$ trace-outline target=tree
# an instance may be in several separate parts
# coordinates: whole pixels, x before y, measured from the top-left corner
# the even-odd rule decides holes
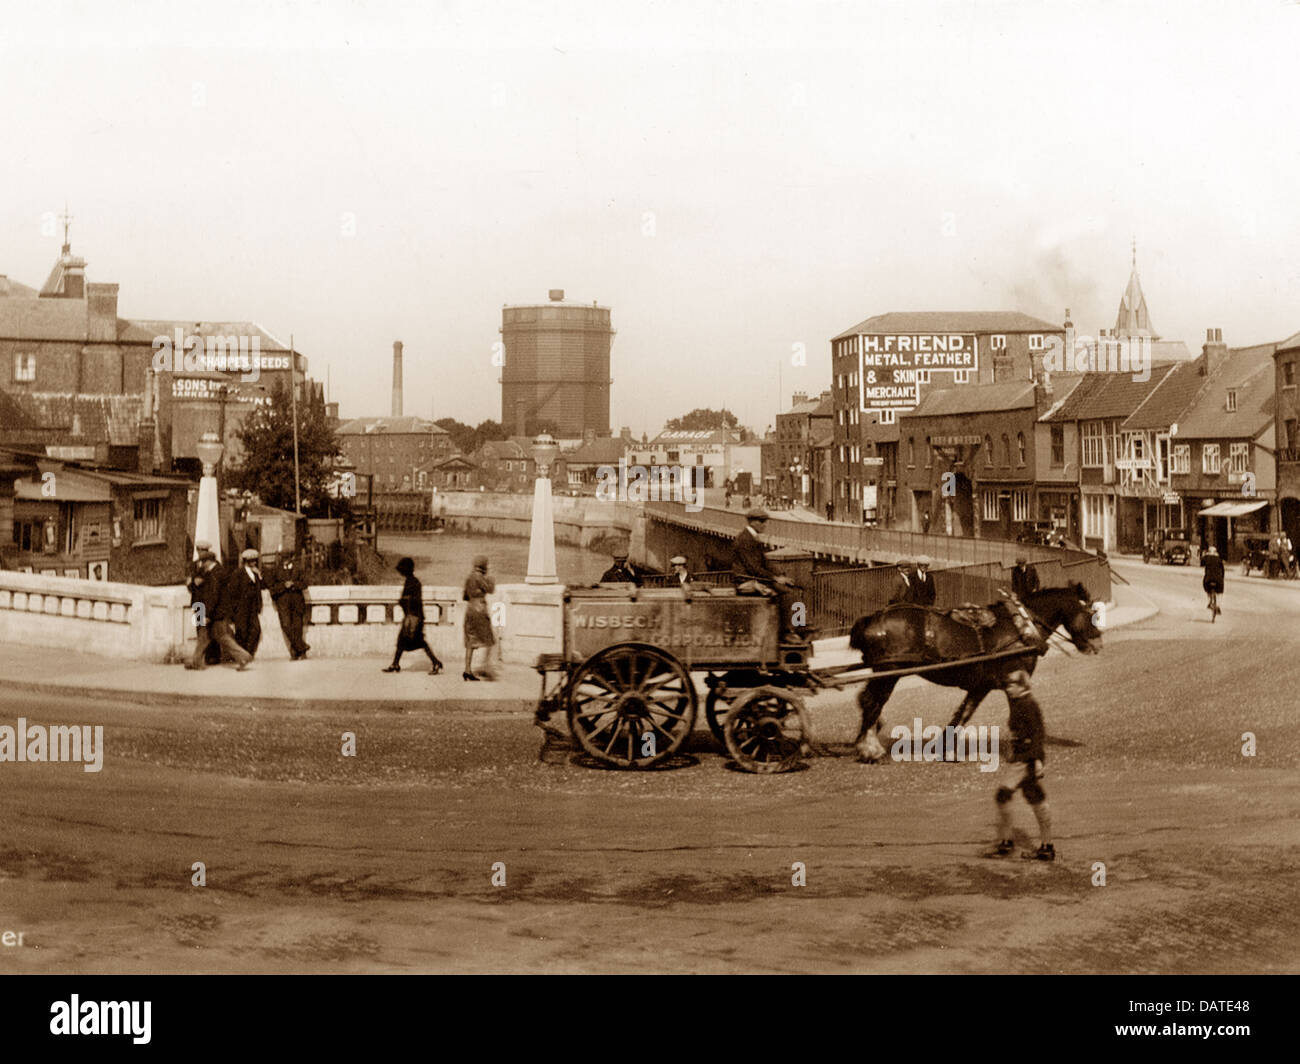
[[[292,404],[288,389],[278,381],[267,405],[258,405],[235,434],[243,449],[241,465],[227,471],[227,480],[233,487],[256,494],[265,504],[291,511],[295,509],[294,450]],[[325,416],[324,405],[308,401],[298,405],[298,440],[299,476],[303,513],[313,517],[325,511],[329,503],[327,487],[331,477],[333,461],[340,451],[339,443]]]
[[[460,453],[466,455],[474,453],[486,442],[508,439],[508,434],[500,423],[489,419],[481,422],[474,428],[453,418],[446,417],[438,420],[434,423],[448,431],[454,447]]]
[[[668,420],[665,425],[667,430],[703,431],[727,428],[736,428],[739,422],[737,417],[727,409],[715,410],[708,408],[696,408],[684,416]]]

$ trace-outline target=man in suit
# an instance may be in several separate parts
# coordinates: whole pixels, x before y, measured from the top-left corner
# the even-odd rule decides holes
[[[630,583],[641,587],[642,581],[635,569],[629,562],[626,551],[613,554],[614,564],[600,577],[600,582]]]
[[[792,632],[791,624],[796,595],[790,580],[772,569],[766,559],[766,552],[760,539],[769,515],[763,509],[751,509],[747,515],[747,524],[732,541],[732,575],[739,594],[762,594],[779,600],[780,641],[806,641],[806,637]]]
[[[191,607],[197,640],[195,652],[185,668],[196,670],[205,668],[208,650],[213,641],[213,627],[220,599],[222,574],[214,552],[206,541],[196,544],[198,555],[192,567],[188,584],[191,594]]]
[[[291,656],[291,661],[305,658],[310,647],[305,641],[303,634],[306,610],[306,603],[301,581],[295,567],[295,562],[291,558],[283,562],[270,591]]]
[[[1039,589],[1039,579],[1035,569],[1027,563],[1027,559],[1023,554],[1016,557],[1016,564],[1012,571],[1012,590],[1017,598],[1024,602],[1028,596]]]
[[[261,637],[260,616],[262,601],[263,582],[257,570],[258,552],[250,547],[242,552],[238,564],[225,577],[217,615],[218,625],[216,637],[223,647],[237,663],[240,671],[245,669],[255,653]]]
[[[929,572],[930,560],[927,555],[919,555],[916,560],[912,584],[913,602],[919,605],[933,606],[936,598],[935,583]]]
[[[690,589],[690,579],[685,556],[678,555],[673,557],[670,561],[672,575],[676,578],[678,586],[687,591]]]

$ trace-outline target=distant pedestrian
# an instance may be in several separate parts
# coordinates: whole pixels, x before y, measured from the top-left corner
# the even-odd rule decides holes
[[[1224,591],[1225,574],[1223,561],[1214,545],[1206,547],[1201,558],[1201,564],[1205,571],[1203,577],[1203,587],[1208,597],[1207,607],[1211,610],[1211,619],[1213,624],[1222,611],[1218,605],[1218,595]]]
[[[1013,592],[1017,598],[1024,602],[1028,596],[1039,589],[1039,579],[1035,568],[1029,564],[1025,555],[1018,555],[1015,560],[1016,564],[1012,571],[1011,579]]]
[[[464,627],[464,638],[466,654],[463,680],[496,679],[488,670],[481,676],[473,672],[473,651],[478,648],[491,648],[496,642],[491,623],[491,616],[485,596],[495,591],[495,583],[487,573],[489,561],[484,555],[474,558],[473,570],[466,580],[462,596],[466,604]]]
[[[295,561],[291,558],[283,562],[270,589],[271,594],[291,656],[291,661],[304,659],[310,649],[303,636],[306,612],[306,602],[302,584],[295,567]]]
[[[220,599],[222,574],[215,554],[207,542],[197,544],[198,556],[192,566],[188,584],[191,594],[191,609],[197,637],[196,650],[186,665],[187,669],[200,670],[206,667],[209,649],[213,644],[213,629]],[[219,649],[215,661],[220,662]]]
[[[406,579],[398,603],[404,614],[399,628],[393,663],[381,671],[388,672],[400,672],[400,659],[404,652],[422,650],[431,662],[430,675],[437,675],[444,667],[427,642],[424,632],[424,614],[421,582],[414,576],[414,562],[410,557],[404,557],[396,564],[396,571]]]
[[[928,534],[932,520],[930,511],[926,510],[922,516],[922,528],[923,534]]]

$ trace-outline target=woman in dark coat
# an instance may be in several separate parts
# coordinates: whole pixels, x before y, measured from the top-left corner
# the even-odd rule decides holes
[[[467,681],[476,681],[482,678],[493,679],[489,672],[482,677],[473,673],[472,664],[474,650],[479,647],[491,648],[495,643],[486,596],[495,590],[495,583],[487,574],[488,560],[484,555],[474,558],[474,569],[466,580],[463,595],[466,605],[464,632],[466,655],[463,679]]]
[[[414,564],[412,558],[406,557],[400,560],[396,567],[397,572],[406,577],[399,603],[403,611],[403,617],[397,640],[393,663],[382,671],[389,672],[400,672],[400,657],[405,651],[424,650],[431,662],[430,675],[437,675],[444,667],[427,643],[424,633],[424,617],[421,582],[414,576]]]
[[[1207,594],[1212,623],[1222,611],[1218,605],[1218,595],[1223,592],[1225,576],[1223,562],[1215,547],[1212,545],[1206,548],[1201,558],[1201,564],[1205,571],[1203,577],[1203,588]]]

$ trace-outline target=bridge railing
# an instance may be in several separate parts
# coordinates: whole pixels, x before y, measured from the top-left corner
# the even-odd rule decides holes
[[[1096,558],[1088,552],[995,540],[873,528],[856,524],[818,521],[797,521],[770,516],[764,537],[775,545],[798,547],[817,553],[847,556],[866,562],[874,555],[883,560],[926,554],[932,558],[936,567],[998,562],[1010,567],[1021,554],[1034,564],[1058,562],[1068,566]],[[694,512],[687,511],[685,504],[668,501],[657,501],[644,503],[645,515],[705,532],[734,536],[746,523],[745,515],[739,512],[707,508]]]

